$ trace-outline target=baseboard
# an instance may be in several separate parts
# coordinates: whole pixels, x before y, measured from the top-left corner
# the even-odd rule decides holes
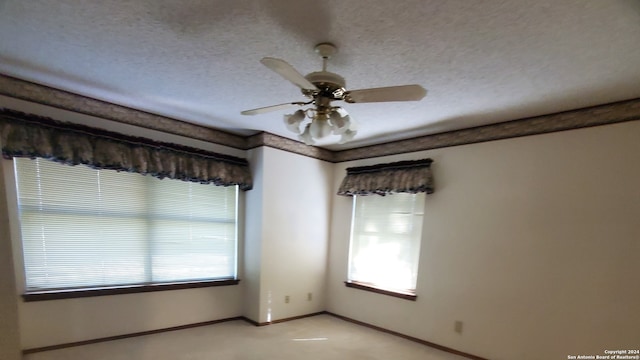
[[[323,311],[314,313],[308,314],[265,322],[260,323],[243,316],[234,317],[195,323],[159,329],[132,333],[113,336],[86,340],[34,348],[30,348],[22,350],[23,355],[41,352],[62,349],[72,347],[92,344],[135,337],[156,334],[166,332],[186,329],[217,324],[230,321],[242,320],[257,326],[263,326],[295,320],[318,315],[326,313]]]
[[[310,317],[324,314],[328,314],[327,313],[326,311],[322,311],[318,312],[302,315],[291,317],[275,320],[267,322],[258,322],[245,317],[242,317],[242,319],[256,326],[263,326],[280,323]]]
[[[275,320],[268,322],[257,322],[246,317],[240,316],[216,320],[195,323],[159,329],[126,334],[61,344],[42,347],[32,348],[22,350],[23,355],[72,347],[92,344],[141,336],[150,335],[166,332],[186,329],[217,324],[231,321],[242,320],[256,326],[263,326],[291,321],[314,316],[326,314],[342,320],[383,332],[396,336],[449,353],[465,357],[474,360],[490,360],[488,359],[460,351],[424,340],[393,331],[344,316],[326,311],[313,313]]]
[[[370,324],[344,316],[329,312],[325,311],[324,313],[342,320],[350,322],[373,329],[409,340],[415,342],[446,352],[464,357],[475,360],[490,360],[482,357],[467,353],[444,346],[427,341],[390,330]]]
[[[187,329],[198,327],[211,325],[230,321],[241,320],[247,320],[243,316],[208,321],[189,324],[159,329],[145,331],[126,334],[100,338],[60,344],[34,348],[30,348],[22,350],[23,355],[47,351],[62,349],[72,347],[92,344],[135,337],[155,334],[172,331]]]
[[[474,360],[489,360],[489,359],[481,357],[454,349],[448,347],[424,340],[410,336],[360,321],[351,318],[326,311],[319,312],[298,316],[275,320],[270,322],[263,322],[261,323],[242,316],[242,319],[256,326],[263,326],[295,320],[314,316],[326,314],[340,319],[346,321],[399,337],[427,346],[446,352],[468,358]]]

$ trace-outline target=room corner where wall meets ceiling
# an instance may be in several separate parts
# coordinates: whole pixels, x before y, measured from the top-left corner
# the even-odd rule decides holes
[[[11,97],[136,126],[142,127],[245,150],[261,146],[266,146],[330,162],[340,162],[468,144],[575,129],[586,127],[610,124],[640,119],[640,99],[635,99],[529,118],[519,119],[488,125],[418,137],[381,144],[337,151],[333,151],[318,147],[308,146],[296,141],[273,134],[262,132],[246,137],[145,112],[113,104],[7,76],[0,74],[0,94]]]

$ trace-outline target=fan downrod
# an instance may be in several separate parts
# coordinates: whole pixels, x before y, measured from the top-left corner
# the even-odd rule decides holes
[[[325,42],[316,45],[314,49],[323,59],[323,66],[322,71],[313,72],[305,76],[305,78],[315,85],[318,89],[313,91],[304,89],[301,91],[304,95],[312,99],[317,103],[322,103],[321,99],[334,100],[343,100],[344,98],[346,84],[344,78],[339,75],[326,70],[328,59],[332,56],[337,53],[337,47],[331,43]]]

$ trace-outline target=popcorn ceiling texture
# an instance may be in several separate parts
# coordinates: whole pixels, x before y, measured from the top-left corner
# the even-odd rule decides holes
[[[148,127],[164,122],[150,113],[200,126],[197,132],[219,140],[230,132],[244,137],[264,132],[283,138],[296,139],[282,124],[283,111],[257,116],[240,116],[240,110],[304,99],[298,89],[261,65],[258,60],[265,56],[283,58],[304,74],[321,69],[321,63],[312,47],[321,41],[332,41],[340,50],[329,64],[329,69],[345,77],[349,89],[419,83],[430,91],[422,102],[347,104],[343,107],[359,122],[359,132],[355,140],[342,146],[335,143],[337,137],[318,143],[329,150],[342,150],[621,101],[640,97],[640,47],[637,39],[640,32],[640,4],[627,0],[543,0],[534,2],[506,0],[470,1],[413,0],[398,2],[377,0],[329,1],[294,0],[182,1],[156,0],[101,2],[69,0],[7,0],[0,2],[0,70],[2,74],[114,104],[103,117],[128,107],[148,113],[138,119]],[[186,125],[180,131],[190,132],[197,129]],[[226,133],[209,132],[204,127],[221,130]]]

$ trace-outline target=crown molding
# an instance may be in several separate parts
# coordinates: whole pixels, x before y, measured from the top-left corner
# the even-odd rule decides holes
[[[255,135],[249,136],[247,139],[247,149],[251,149],[256,147],[265,146],[274,148],[325,161],[334,162],[334,152],[330,150],[318,147],[308,146],[303,143],[273,134],[265,132],[262,132]]]
[[[590,127],[631,121],[640,120],[640,98],[546,115],[515,120],[477,127],[423,136],[381,144],[339,151],[333,151],[318,147],[308,146],[300,142],[265,132],[246,137],[118,105],[0,74],[0,94],[19,99],[119,122],[245,150],[266,146],[329,162],[341,162],[455,146]]]
[[[198,125],[114,104],[23,80],[0,74],[0,94],[19,99],[87,115],[110,120],[140,127],[174,134],[240,149],[244,149],[246,142],[245,137]]]
[[[453,131],[419,137],[376,145],[334,152],[334,162],[340,162],[405,153],[491,141],[556,132],[631,121],[640,120],[640,98],[619,102],[534,117],[527,118]]]

